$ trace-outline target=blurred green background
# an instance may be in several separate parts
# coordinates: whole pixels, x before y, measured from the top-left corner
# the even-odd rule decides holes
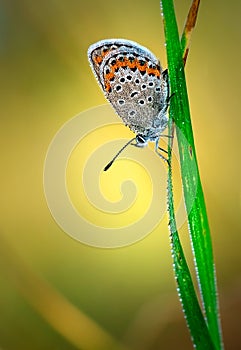
[[[168,221],[166,216],[161,224],[143,240],[130,246],[117,249],[100,249],[87,246],[72,239],[59,228],[51,216],[44,197],[43,180],[43,166],[49,144],[62,125],[75,115],[89,108],[105,103],[105,99],[89,67],[86,52],[89,45],[99,40],[107,38],[124,38],[133,40],[147,47],[161,59],[162,65],[166,67],[163,30],[158,1],[123,0],[119,3],[109,0],[104,1],[62,0],[57,1],[1,0],[0,5],[1,139],[1,165],[0,316],[0,348],[4,350],[31,350],[54,349],[58,350],[91,349],[92,342],[84,344],[81,339],[81,328],[86,335],[91,328],[81,317],[82,311],[112,336],[134,349],[144,350],[155,349],[192,349],[175,288],[169,242]],[[238,0],[230,2],[211,0],[201,4],[197,26],[193,36],[186,68],[186,73],[198,159],[210,222],[217,273],[224,339],[227,350],[241,348],[240,324],[241,320],[241,263],[240,206],[240,89],[241,35],[240,18],[241,4]],[[181,31],[191,1],[183,0],[175,3]],[[180,232],[189,257],[192,252],[187,242],[187,229],[185,224]]]

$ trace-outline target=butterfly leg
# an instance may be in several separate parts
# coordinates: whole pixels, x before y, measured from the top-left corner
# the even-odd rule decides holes
[[[159,152],[159,150],[163,152],[168,153],[167,151],[160,147],[159,148],[158,142],[159,144],[159,138],[157,138],[155,142],[155,151],[158,155],[158,156],[168,163],[169,167],[170,165],[170,163],[168,159]]]
[[[167,83],[168,91],[166,101],[167,107],[168,109],[169,103],[171,99],[175,94],[175,92],[173,92],[170,96],[169,86],[169,82],[168,84],[169,78],[168,73],[168,69],[165,69],[162,73],[163,80],[164,79]]]
[[[174,91],[170,96],[168,96],[166,101],[169,106],[169,103],[172,97],[174,97],[175,93]]]

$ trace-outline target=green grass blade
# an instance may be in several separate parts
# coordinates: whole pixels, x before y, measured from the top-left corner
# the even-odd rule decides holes
[[[204,318],[196,295],[191,276],[183,251],[179,238],[176,224],[174,206],[172,186],[172,169],[169,165],[168,172],[168,201],[169,223],[172,251],[174,272],[178,288],[178,292],[185,316],[188,327],[191,335],[192,341],[196,349],[201,350],[205,348],[209,350],[215,349]],[[172,151],[172,139],[169,138],[168,153],[169,160],[171,163]],[[170,137],[173,133],[173,122],[170,116],[168,129]],[[170,109],[170,115],[172,115],[172,106]]]
[[[187,209],[190,233],[198,278],[208,329],[216,349],[221,349],[222,345],[217,298],[216,282],[211,241],[210,233],[201,183],[199,173],[191,170],[197,168],[197,163],[191,124],[189,106],[184,73],[184,68],[181,48],[172,0],[162,0],[162,6],[164,21],[169,74],[171,86],[171,92],[175,94],[171,101],[170,115],[173,116],[177,129],[177,137],[178,141],[182,176],[186,208]],[[183,307],[188,325],[192,324],[194,327],[191,331],[192,337],[195,333],[195,325],[192,319],[195,314],[187,315],[188,305]],[[174,261],[179,259],[180,253],[180,249],[179,245],[175,246],[173,242]],[[179,286],[179,293],[182,298],[180,289],[185,288],[186,280],[182,281],[177,279]],[[187,36],[184,35],[182,42],[183,50],[187,45]],[[169,211],[170,209],[170,201],[173,198],[169,198]],[[183,298],[181,303],[185,304]],[[183,293],[185,296],[185,289]],[[173,231],[176,231],[174,227]],[[199,322],[202,322],[200,318]]]

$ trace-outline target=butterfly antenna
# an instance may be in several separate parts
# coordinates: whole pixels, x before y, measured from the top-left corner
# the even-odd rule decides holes
[[[107,171],[111,166],[116,159],[124,149],[136,139],[136,137],[133,138],[126,143],[118,152],[109,163],[105,166],[104,171]]]

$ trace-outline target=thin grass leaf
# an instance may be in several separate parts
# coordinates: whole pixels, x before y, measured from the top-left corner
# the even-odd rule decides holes
[[[221,332],[219,320],[215,274],[210,233],[208,223],[205,205],[198,169],[196,173],[191,170],[197,168],[197,163],[190,117],[189,106],[185,80],[183,60],[185,63],[189,48],[190,35],[195,24],[199,1],[194,0],[192,4],[180,44],[174,9],[172,0],[162,0],[161,4],[163,12],[167,51],[168,65],[171,89],[175,94],[171,101],[170,112],[170,128],[172,128],[172,117],[177,125],[177,137],[178,141],[185,201],[188,217],[191,238],[198,279],[209,333],[208,335],[202,333],[202,339],[198,342],[200,335],[198,327],[203,327],[203,317],[200,313],[200,309],[197,305],[197,300],[186,261],[181,247],[176,228],[173,202],[171,176],[171,169],[169,169],[168,182],[168,199],[174,266],[175,273],[179,289],[179,293],[182,303],[185,315],[191,334],[193,341],[197,348],[204,349],[212,349],[214,343],[217,350],[222,348]],[[193,298],[191,305],[190,298]],[[210,335],[213,341],[210,341]]]
[[[179,238],[176,224],[174,206],[172,186],[172,169],[169,165],[168,174],[168,201],[169,223],[173,261],[174,272],[178,288],[178,292],[185,316],[188,327],[191,335],[192,341],[196,349],[215,349],[214,345],[211,338],[204,318],[196,295],[191,276]],[[171,161],[172,153],[172,146],[171,144],[172,140],[170,137],[168,148],[169,161]],[[171,117],[169,120],[169,135],[173,135],[173,122]],[[171,109],[169,114],[172,114]]]

